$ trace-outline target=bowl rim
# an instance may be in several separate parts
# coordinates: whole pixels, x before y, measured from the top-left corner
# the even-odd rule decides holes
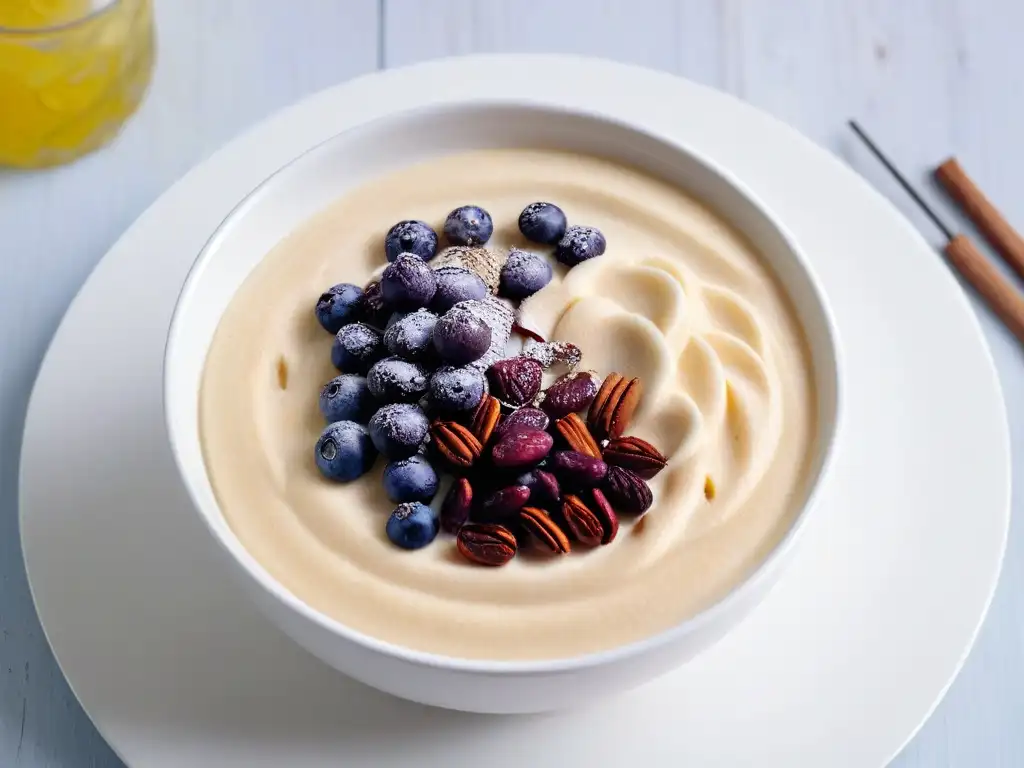
[[[651,653],[720,620],[766,582],[767,586],[795,549],[832,471],[845,413],[844,361],[832,308],[808,258],[784,224],[761,199],[736,176],[687,142],[596,110],[518,98],[496,99],[453,99],[383,115],[354,124],[306,148],[271,172],[237,202],[218,224],[193,261],[175,301],[162,356],[162,411],[175,467],[193,509],[222,551],[266,593],[300,618],[371,653],[424,667],[469,673],[528,678],[604,666]],[[829,376],[832,393],[831,429],[823,430],[821,399],[816,403],[819,419],[817,472],[809,478],[805,499],[785,534],[750,573],[711,604],[689,618],[652,635],[604,650],[572,656],[545,659],[511,660],[463,658],[413,649],[363,633],[312,607],[274,578],[224,523],[230,537],[222,535],[199,499],[190,474],[180,459],[179,434],[170,404],[174,356],[184,307],[230,226],[253,206],[274,179],[302,160],[347,135],[385,122],[410,119],[414,116],[490,108],[522,109],[570,116],[617,127],[668,147],[732,189],[779,236],[802,275],[824,324],[823,335],[830,359],[822,361],[812,354],[813,367],[827,363],[826,369],[814,374]]]

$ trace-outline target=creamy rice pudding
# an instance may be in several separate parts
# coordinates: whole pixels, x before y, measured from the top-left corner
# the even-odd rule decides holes
[[[562,658],[606,649],[650,636],[695,615],[743,581],[783,537],[798,514],[813,456],[816,406],[811,359],[804,336],[786,296],[751,244],[709,209],[673,186],[627,167],[588,156],[533,150],[486,150],[444,157],[376,179],[344,196],[280,242],[246,279],[221,320],[205,364],[199,419],[205,461],[220,507],[239,540],[280,583],[309,605],[358,631],[398,645],[455,657],[513,660]],[[331,338],[318,324],[312,308],[324,288],[343,281],[363,285],[385,267],[383,236],[400,219],[424,219],[440,233],[447,212],[469,202],[489,210],[496,229],[487,247],[551,252],[524,239],[515,225],[524,204],[552,200],[575,222],[600,228],[607,240],[607,252],[568,270],[556,264],[553,281],[521,305],[521,322],[549,339],[571,341],[583,351],[582,368],[641,378],[645,395],[628,432],[657,446],[669,462],[650,482],[655,503],[639,520],[624,516],[614,542],[557,558],[519,557],[501,568],[475,567],[458,554],[453,536],[443,534],[423,550],[403,551],[389,543],[384,524],[393,506],[381,488],[382,456],[368,475],[346,484],[321,477],[311,453],[325,423],[316,403],[321,387],[338,373],[330,362]]]

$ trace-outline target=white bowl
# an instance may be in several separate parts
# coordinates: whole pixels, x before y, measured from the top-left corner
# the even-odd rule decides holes
[[[641,684],[685,662],[720,639],[763,599],[785,568],[805,526],[828,467],[839,424],[839,359],[834,327],[827,304],[799,249],[772,215],[724,170],[716,167],[696,150],[601,117],[521,103],[482,104],[477,102],[397,114],[341,134],[296,158],[261,184],[224,221],[201,252],[181,291],[168,335],[164,373],[165,414],[173,451],[181,476],[199,514],[216,541],[224,561],[269,618],[301,645],[335,668],[375,688],[422,703],[468,711],[499,713],[537,712],[576,705]],[[751,240],[789,294],[809,339],[819,411],[811,480],[792,528],[757,571],[720,601],[693,618],[653,637],[608,651],[568,659],[521,662],[465,660],[415,651],[368,637],[307,606],[269,575],[236,538],[218,506],[204,463],[199,432],[199,391],[206,355],[223,312],[252,269],[279,240],[333,200],[375,176],[434,157],[465,150],[504,147],[552,148],[598,155],[642,169],[678,186],[704,202]]]

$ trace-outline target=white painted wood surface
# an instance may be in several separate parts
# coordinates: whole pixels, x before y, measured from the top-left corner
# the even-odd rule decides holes
[[[736,94],[788,122],[846,159],[890,196],[930,238],[936,234],[847,133],[845,119],[856,116],[916,180],[948,154],[956,154],[1013,221],[1024,227],[1023,111],[1017,101],[1024,58],[1017,36],[1024,27],[1024,4],[1012,0],[426,0],[157,0],[160,49],[157,74],[146,104],[114,146],[69,168],[38,174],[0,173],[0,555],[0,766],[117,766],[118,761],[85,717],[52,659],[31,606],[17,542],[16,513],[17,454],[30,384],[64,306],[117,235],[174,179],[253,121],[313,91],[380,66],[398,66],[444,55],[488,51],[569,52],[611,58],[663,69]],[[977,645],[947,698],[894,765],[904,768],[1020,766],[1024,758],[1024,534],[1014,527],[1002,582]],[[1024,361],[1016,344],[981,310],[1003,380],[1015,449],[1024,444]],[[964,223],[929,190],[954,224]],[[73,383],[69,383],[69,407],[75,407]]]

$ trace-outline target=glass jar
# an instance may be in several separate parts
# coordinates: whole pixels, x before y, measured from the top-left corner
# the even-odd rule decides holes
[[[38,168],[66,163],[100,147],[112,139],[141,102],[152,74],[154,47],[152,0],[0,0],[0,167]]]

